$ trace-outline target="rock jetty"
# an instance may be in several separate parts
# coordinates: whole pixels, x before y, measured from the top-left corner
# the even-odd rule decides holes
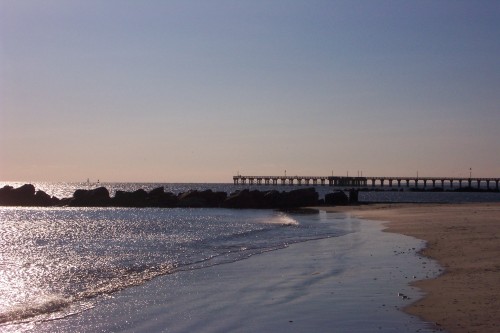
[[[340,205],[352,203],[348,198],[358,198],[353,192],[348,195],[341,191],[326,195],[325,200],[321,199],[314,188],[303,188],[280,192],[276,190],[264,191],[246,189],[237,191],[228,195],[226,192],[215,192],[211,190],[198,191],[192,190],[184,193],[176,194],[169,192],[165,192],[164,187],[158,187],[148,192],[142,189],[130,192],[124,191],[116,191],[115,196],[110,196],[109,189],[102,187],[88,190],[82,189],[76,190],[72,197],[60,199],[49,195],[41,190],[37,191],[33,185],[26,184],[18,188],[7,186],[0,188],[0,206],[59,206],[82,207],[148,207],[171,208],[178,207],[213,208],[217,207],[230,208],[264,208],[268,209],[285,208],[293,208],[323,205]]]

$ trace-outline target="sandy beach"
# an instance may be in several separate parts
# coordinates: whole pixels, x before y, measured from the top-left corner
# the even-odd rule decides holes
[[[482,203],[480,204],[392,204],[364,205],[353,207],[338,207],[326,209],[332,212],[347,212],[361,218],[388,221],[386,231],[404,234],[427,241],[427,247],[422,251],[423,255],[437,260],[444,269],[444,274],[435,279],[418,281],[412,284],[425,291],[426,297],[405,308],[406,312],[420,317],[427,321],[433,322],[447,331],[452,332],[500,332],[500,203]]]

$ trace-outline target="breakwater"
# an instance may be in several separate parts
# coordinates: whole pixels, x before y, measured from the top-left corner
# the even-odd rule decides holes
[[[286,191],[269,190],[265,191],[242,189],[229,194],[221,191],[203,190],[192,190],[177,194],[165,191],[163,186],[147,191],[143,189],[132,191],[117,191],[113,197],[105,186],[92,189],[77,189],[70,198],[59,198],[49,195],[43,191],[35,189],[34,185],[26,184],[17,188],[6,186],[0,189],[0,205],[7,206],[58,206],[81,207],[156,207],[163,208],[186,207],[202,207],[213,208],[217,207],[230,208],[292,208],[312,206],[327,204],[331,205],[352,203],[357,201],[357,191],[351,191],[349,195],[342,191],[338,191],[325,195],[325,199],[319,199],[319,193],[313,188],[303,188]]]

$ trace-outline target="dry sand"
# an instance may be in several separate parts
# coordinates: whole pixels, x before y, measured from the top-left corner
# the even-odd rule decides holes
[[[500,332],[500,203],[472,204],[382,204],[327,208],[327,211],[340,212],[349,212],[359,218],[388,221],[386,231],[404,234],[427,241],[427,247],[422,251],[423,255],[437,260],[444,269],[444,274],[435,279],[419,281],[413,284],[427,293],[424,298],[405,308],[406,312],[420,317],[427,321],[434,322],[439,326],[449,332]]]

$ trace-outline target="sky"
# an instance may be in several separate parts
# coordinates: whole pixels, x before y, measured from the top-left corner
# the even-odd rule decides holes
[[[120,0],[0,0],[0,181],[81,181],[92,180],[124,182],[232,182],[232,175],[284,175],[319,176],[335,175],[394,176],[455,176],[500,177],[500,1],[469,0],[374,1],[258,0],[158,0],[142,1]]]

